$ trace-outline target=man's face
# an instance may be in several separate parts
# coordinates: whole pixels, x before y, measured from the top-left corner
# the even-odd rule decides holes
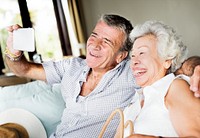
[[[86,61],[89,67],[92,68],[107,70],[114,68],[120,61],[121,63],[120,54],[123,52],[119,52],[119,50],[122,46],[123,43],[125,39],[125,34],[120,30],[114,27],[108,26],[105,22],[101,21],[99,22],[98,22],[92,33],[88,39],[87,44],[87,50]]]

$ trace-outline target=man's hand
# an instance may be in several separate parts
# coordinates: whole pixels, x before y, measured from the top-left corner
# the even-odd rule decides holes
[[[13,31],[18,29],[22,27],[20,26],[16,24],[17,25],[14,25],[7,27],[7,32],[8,30],[9,34],[7,41],[7,49],[13,54],[17,56],[22,54],[20,53],[23,51],[15,50],[13,48]]]
[[[200,65],[199,65],[195,67],[193,75],[191,76],[190,83],[190,88],[194,93],[195,97],[200,97]]]

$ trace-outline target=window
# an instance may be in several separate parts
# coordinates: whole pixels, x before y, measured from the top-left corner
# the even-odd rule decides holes
[[[20,0],[0,0],[0,18],[1,22],[0,27],[0,44],[1,48],[0,52],[0,56],[2,56],[6,46],[6,41],[8,34],[7,30],[6,29],[7,26],[15,24],[19,24],[20,26],[24,26],[24,22],[22,22],[22,20],[21,15],[24,14],[24,5],[28,7],[28,9],[32,26],[35,30],[35,32],[36,52],[42,56],[42,60],[45,61],[54,59],[57,60],[63,58],[63,52],[66,56],[66,49],[62,48],[66,46],[64,43],[61,49],[61,41],[59,35],[62,36],[62,34],[58,33],[58,27],[60,31],[65,31],[65,34],[67,34],[67,30],[59,27],[58,26],[57,23],[64,24],[59,19],[61,17],[55,17],[59,15],[56,15],[54,10],[60,11],[59,7],[58,6],[60,5],[54,5],[59,1],[55,0],[41,0],[43,1],[37,0],[23,0],[26,2],[24,2]],[[0,69],[4,68],[4,65],[0,65]],[[6,73],[8,69],[9,68],[5,67]],[[0,59],[1,64],[3,62],[1,58]],[[27,5],[24,3],[27,2]],[[20,7],[21,9],[21,14],[20,11]],[[24,54],[27,55],[27,53]]]
[[[59,38],[55,15],[53,5],[52,0],[27,0],[27,4],[31,20],[33,27],[35,30],[36,47],[37,53],[42,55],[42,59],[44,60],[55,59],[61,59],[63,56]]]

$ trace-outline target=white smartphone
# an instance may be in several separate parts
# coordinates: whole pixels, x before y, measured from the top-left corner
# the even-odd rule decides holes
[[[13,34],[13,48],[17,50],[31,52],[35,51],[35,44],[34,33],[34,29],[32,28],[19,28],[19,29],[14,31]]]

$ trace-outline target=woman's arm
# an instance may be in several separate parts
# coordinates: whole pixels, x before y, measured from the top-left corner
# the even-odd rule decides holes
[[[200,137],[200,101],[199,99],[194,97],[192,90],[191,92],[187,82],[181,79],[178,79],[174,80],[169,89],[168,93],[166,97],[166,105],[168,109],[170,114],[170,118],[174,127],[176,130],[177,134],[181,137],[188,137],[192,136],[196,137]]]

